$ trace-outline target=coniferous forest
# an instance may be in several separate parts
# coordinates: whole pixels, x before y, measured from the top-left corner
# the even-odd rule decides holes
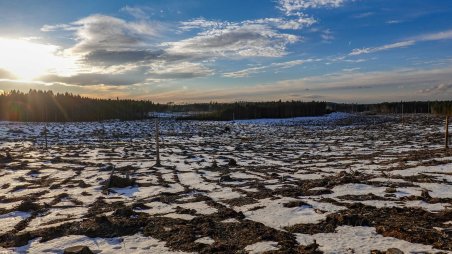
[[[318,116],[333,112],[348,112],[399,113],[419,113],[452,114],[452,101],[430,102],[400,102],[369,104],[342,104],[326,102],[279,101],[267,102],[249,102],[219,103],[215,102],[190,104],[161,104],[150,101],[123,99],[97,99],[84,97],[67,93],[61,94],[48,91],[31,90],[25,93],[14,90],[0,95],[0,120],[12,121],[39,122],[96,121],[115,119],[126,120],[137,120],[149,117],[149,112],[195,112],[195,114],[189,114],[180,118],[196,120],[221,120],[268,118],[284,118],[306,116]]]
[[[129,120],[144,119],[147,113],[156,109],[156,105],[149,101],[120,100],[104,99],[94,99],[66,93],[64,94],[55,94],[50,91],[41,91],[31,90],[27,93],[23,93],[18,91],[13,91],[0,95],[0,120],[35,122],[56,122],[79,121],[95,121],[113,119]]]

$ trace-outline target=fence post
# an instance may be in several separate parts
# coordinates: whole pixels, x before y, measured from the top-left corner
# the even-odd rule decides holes
[[[160,158],[159,145],[159,122],[158,118],[156,118],[155,127],[156,131],[155,135],[156,139],[155,142],[156,140],[156,166],[160,166],[161,164]]]
[[[48,149],[48,145],[47,134],[48,134],[47,123],[44,128],[44,132],[45,144],[45,148],[46,150]]]
[[[449,130],[448,126],[449,128],[449,115],[446,115],[445,131],[445,147],[446,151],[448,149],[449,139],[449,133],[448,128]]]

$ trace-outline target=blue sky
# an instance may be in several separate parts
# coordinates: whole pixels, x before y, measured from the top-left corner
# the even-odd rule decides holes
[[[452,1],[444,0],[252,0],[116,1],[31,1],[0,1],[0,91],[41,89],[75,93],[93,97],[147,99],[162,102],[240,101],[287,100],[353,102],[371,102],[413,100],[452,100]]]

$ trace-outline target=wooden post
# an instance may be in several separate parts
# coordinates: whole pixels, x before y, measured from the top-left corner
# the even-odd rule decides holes
[[[47,129],[47,125],[45,125],[44,130],[45,144],[45,148],[47,151],[48,147],[47,134],[48,130]]]
[[[160,158],[159,145],[159,121],[157,117],[155,122],[155,126],[156,134],[155,132],[156,141],[155,139],[156,145],[156,157],[157,155],[156,162],[156,166],[160,166],[161,164]]]
[[[445,147],[446,151],[448,149],[449,133],[448,129],[449,125],[449,115],[446,115],[445,131]]]
[[[403,125],[404,121],[404,108],[403,101],[401,101],[401,105],[402,111],[401,109],[402,113],[401,111],[402,115],[402,118],[401,116],[402,122]]]

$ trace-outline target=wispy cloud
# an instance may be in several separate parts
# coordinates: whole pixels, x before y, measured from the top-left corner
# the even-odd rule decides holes
[[[312,76],[304,78],[291,80],[286,80],[243,87],[241,86],[236,86],[224,88],[197,89],[183,90],[175,90],[155,95],[155,98],[164,101],[177,101],[181,102],[194,101],[211,101],[266,100],[278,98],[283,99],[293,99],[294,95],[298,95],[299,99],[320,98],[331,101],[366,102],[386,100],[399,100],[409,95],[413,99],[425,99],[427,95],[422,94],[417,90],[431,87],[435,87],[446,82],[450,82],[452,78],[452,68],[434,69],[401,69],[389,71],[371,72],[341,72],[329,75]],[[444,93],[435,97],[438,99],[445,99],[450,97],[450,93]],[[373,93],[368,93],[371,88]]]
[[[375,15],[375,13],[373,12],[364,12],[366,13],[362,13],[354,15],[353,18],[358,19],[360,19],[368,17]]]
[[[232,23],[223,21],[207,20],[207,19],[200,17],[202,18],[191,19],[193,20],[185,21],[181,22],[181,26],[178,28],[184,31],[185,31],[197,29],[219,29],[223,28],[229,24],[231,24]]]
[[[449,30],[445,31],[440,31],[442,32],[424,34],[413,38],[415,39],[413,40],[422,41],[430,41],[443,40],[452,39],[452,30]]]
[[[13,74],[6,70],[0,68],[0,79],[16,79],[16,78]]]
[[[316,19],[306,14],[302,14],[296,17],[284,18],[276,17],[278,18],[266,18],[251,20],[246,20],[239,22],[232,22],[216,20],[208,20],[204,18],[198,18],[187,21],[181,22],[181,26],[179,27],[182,31],[197,30],[225,29],[228,27],[236,26],[253,25],[259,24],[262,25],[266,25],[273,28],[289,30],[298,30],[306,27],[310,27],[318,21]]]
[[[414,45],[417,42],[413,40],[409,40],[411,41],[404,41],[391,44],[389,44],[377,47],[370,48],[354,49],[349,55],[353,56],[357,55],[373,53],[388,50],[398,48],[402,48]]]
[[[273,63],[269,65],[252,67],[237,71],[224,73],[223,75],[224,77],[237,78],[249,77],[252,74],[260,73],[270,69],[276,69],[274,70],[282,69],[286,69],[294,67],[305,63],[314,61],[314,59],[308,59],[304,60],[296,60],[284,62],[277,63]]]
[[[171,63],[169,64],[164,62],[155,63],[150,65],[150,69],[148,73],[150,79],[182,79],[200,77],[204,77],[215,74],[213,70],[200,63],[185,62]]]
[[[320,36],[321,36],[323,42],[327,42],[328,43],[332,42],[335,38],[334,34],[333,33],[330,29],[327,29],[322,32]]]
[[[135,7],[129,6],[127,5],[121,9],[121,11],[125,12],[138,19],[149,19],[149,17],[145,10],[144,9],[139,7]]]
[[[440,31],[442,32],[424,34],[417,36],[411,38],[411,39],[381,46],[358,49],[354,49],[349,55],[353,56],[357,55],[373,53],[392,49],[409,47],[414,45],[419,42],[430,41],[447,40],[452,39],[452,30]]]
[[[270,67],[267,66],[259,66],[255,67],[248,68],[241,70],[232,72],[228,72],[223,74],[224,77],[237,78],[249,77],[252,74],[254,74],[262,72],[266,69]]]
[[[441,84],[434,86],[422,89],[419,90],[419,93],[424,94],[432,94],[434,95],[447,93],[445,94],[451,94],[452,96],[452,84],[441,83]]]
[[[401,20],[390,20],[385,22],[387,23],[385,24],[396,24],[403,23],[403,21]]]

